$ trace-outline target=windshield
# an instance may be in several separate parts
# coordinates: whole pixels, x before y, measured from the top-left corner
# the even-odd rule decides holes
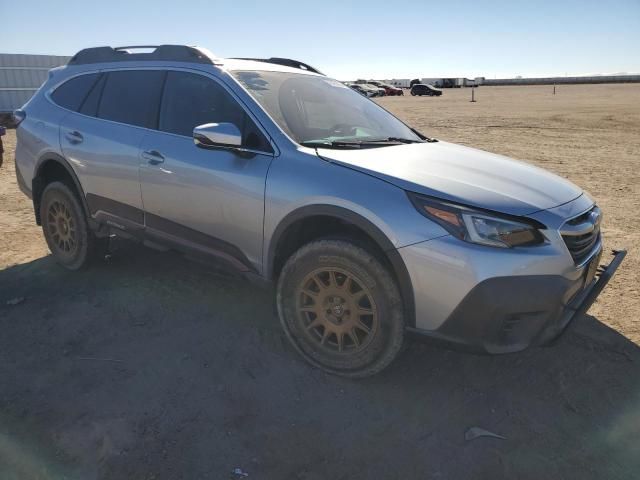
[[[410,142],[419,142],[423,141],[418,135],[388,112],[342,83],[323,76],[264,71],[234,71],[233,74],[288,135],[300,144],[339,145],[345,146],[345,142],[362,142],[383,141],[389,139],[400,139]]]

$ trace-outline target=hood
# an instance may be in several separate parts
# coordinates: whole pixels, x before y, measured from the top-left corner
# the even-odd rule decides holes
[[[496,154],[445,142],[433,142],[354,150],[318,149],[318,155],[328,161],[358,170],[391,183],[403,189],[450,201],[513,215],[525,215],[558,206],[579,197],[582,193],[581,189],[565,179],[537,167]]]

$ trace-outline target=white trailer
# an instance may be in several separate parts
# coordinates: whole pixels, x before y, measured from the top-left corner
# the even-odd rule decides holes
[[[398,88],[410,88],[410,85],[411,79],[391,79],[389,80],[383,80],[383,82]]]
[[[441,78],[421,78],[419,83],[431,85],[439,88],[443,86],[443,79]]]

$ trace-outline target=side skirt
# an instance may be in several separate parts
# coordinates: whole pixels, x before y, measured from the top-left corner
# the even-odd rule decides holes
[[[245,274],[259,284],[262,277],[257,273],[241,250],[232,244],[156,215],[144,213],[141,209],[103,197],[87,193],[87,200],[91,215],[99,225],[96,233],[101,236],[112,235],[139,241],[153,248],[170,249],[179,251],[194,259],[206,261],[211,259],[221,261],[240,273]]]

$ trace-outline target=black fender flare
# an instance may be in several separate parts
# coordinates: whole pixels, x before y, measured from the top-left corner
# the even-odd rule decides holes
[[[34,211],[37,223],[41,223],[39,210],[40,198],[42,191],[45,187],[41,174],[45,164],[51,161],[55,162],[63,167],[67,171],[73,182],[86,217],[89,222],[91,219],[90,212],[85,193],[76,173],[66,159],[57,153],[51,152],[47,152],[40,157],[36,163],[34,170],[35,175],[33,176],[32,185]]]
[[[415,327],[415,302],[411,279],[405,264],[398,250],[384,233],[372,222],[359,214],[342,207],[326,204],[318,204],[301,207],[289,213],[280,221],[271,237],[265,264],[265,277],[270,280],[274,279],[274,267],[278,245],[287,229],[296,222],[312,216],[329,216],[350,223],[364,232],[375,242],[385,255],[391,266],[398,282],[404,305],[405,313],[405,327]]]

